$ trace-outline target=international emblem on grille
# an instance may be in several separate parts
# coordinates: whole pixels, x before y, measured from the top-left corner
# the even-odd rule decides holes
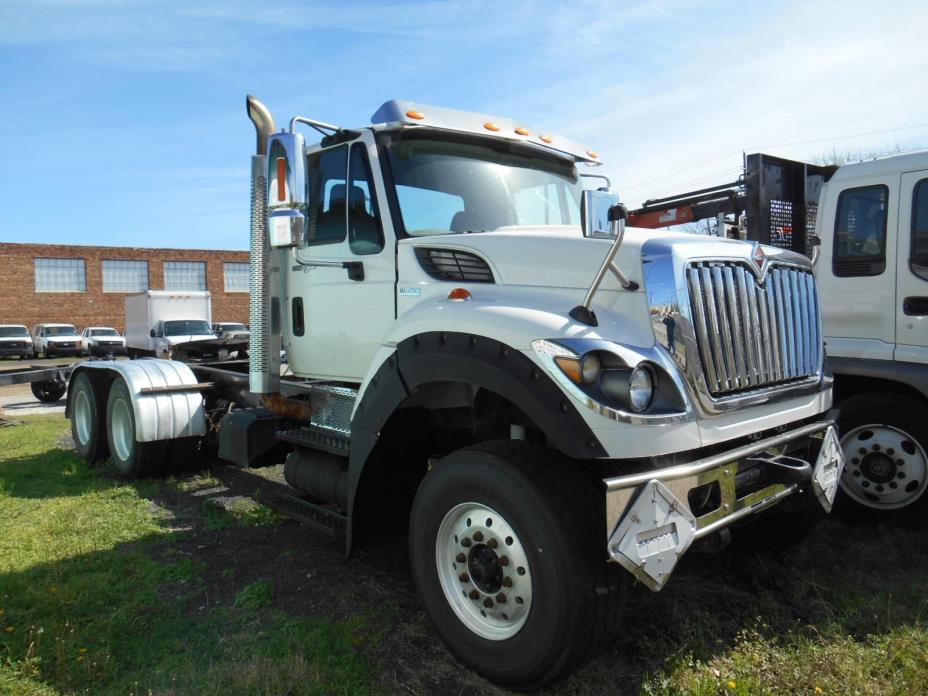
[[[766,272],[766,267],[768,262],[768,258],[761,245],[755,242],[752,252],[751,258],[757,270],[760,279],[762,280]]]

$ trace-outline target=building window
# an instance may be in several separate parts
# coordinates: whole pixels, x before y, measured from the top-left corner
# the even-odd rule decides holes
[[[207,289],[206,280],[206,262],[166,261],[164,265],[164,289],[178,291],[203,291]]]
[[[224,265],[224,287],[226,292],[249,292],[249,263],[227,262]]]
[[[140,292],[149,290],[148,262],[135,260],[102,260],[102,284],[104,292]]]
[[[35,292],[86,292],[86,282],[85,263],[84,259],[62,258],[35,258]]]

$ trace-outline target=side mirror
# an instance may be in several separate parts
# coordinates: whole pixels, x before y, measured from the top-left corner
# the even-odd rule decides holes
[[[615,213],[610,216],[610,211],[614,208],[619,207],[619,195],[607,190],[585,190],[582,195],[581,204],[581,222],[584,236],[594,238],[613,238],[619,233],[612,223],[617,221]],[[618,223],[623,225],[624,215]]]
[[[268,196],[267,201],[269,242],[274,249],[298,246],[303,238],[305,226],[306,184],[304,138],[300,133],[279,132],[270,136],[268,147]]]
[[[155,329],[151,329],[149,335],[149,336],[153,338],[156,337],[156,333]]]

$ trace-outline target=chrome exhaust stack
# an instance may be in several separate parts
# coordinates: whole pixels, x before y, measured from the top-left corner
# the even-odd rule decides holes
[[[272,266],[279,266],[273,259],[280,254],[271,248],[268,237],[267,198],[267,163],[268,139],[276,129],[273,117],[265,105],[249,94],[246,98],[246,111],[256,130],[256,154],[251,157],[250,276],[249,282],[250,304],[249,384],[250,391],[257,394],[275,393],[279,391],[280,353],[280,319],[279,296],[272,296],[271,285]],[[276,268],[275,286],[280,282],[280,269]]]

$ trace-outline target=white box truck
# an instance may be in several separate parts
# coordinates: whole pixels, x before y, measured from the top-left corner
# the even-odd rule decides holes
[[[130,357],[151,356],[169,358],[173,356],[178,345],[202,341],[213,341],[217,338],[211,329],[211,297],[209,291],[197,291],[183,292],[150,290],[144,292],[126,296],[125,303],[127,349]]]

